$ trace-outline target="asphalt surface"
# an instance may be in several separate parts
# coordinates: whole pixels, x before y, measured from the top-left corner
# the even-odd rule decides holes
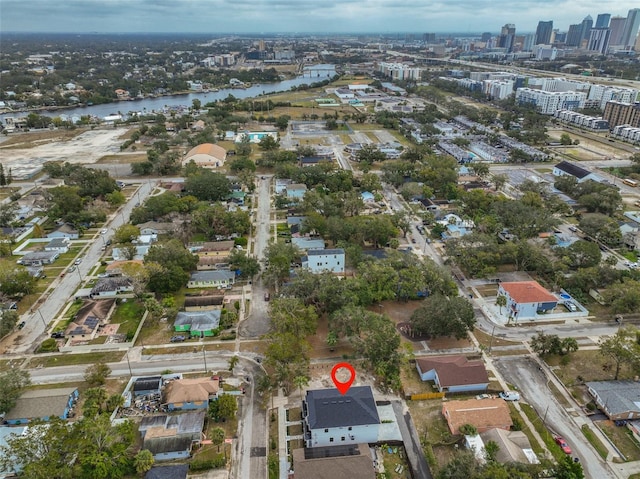
[[[578,457],[583,466],[587,478],[594,479],[616,478],[607,466],[595,452],[570,414],[555,398],[553,393],[548,386],[546,374],[538,369],[538,364],[529,357],[505,357],[493,359],[493,362],[499,372],[507,382],[516,386],[526,402],[533,406],[548,428],[554,433],[563,437],[573,450],[572,457]]]

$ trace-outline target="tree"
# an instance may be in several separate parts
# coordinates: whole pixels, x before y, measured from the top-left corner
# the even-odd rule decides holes
[[[613,335],[599,341],[600,353],[607,358],[613,361],[615,367],[614,380],[618,380],[620,370],[622,365],[638,365],[640,362],[640,346],[634,340],[636,337],[636,329],[632,327],[621,328]]]
[[[19,319],[19,314],[14,310],[4,310],[0,315],[0,338],[1,338],[12,332]]]
[[[229,256],[228,259],[229,264],[232,270],[240,270],[240,277],[244,279],[250,279],[259,274],[261,269],[260,264],[256,258],[248,256],[244,251],[234,249]]]
[[[217,400],[218,404],[218,417],[222,420],[230,419],[236,416],[237,408],[237,402],[234,396],[226,394],[221,395],[223,396],[219,396]]]
[[[147,472],[154,466],[155,460],[152,452],[147,449],[141,449],[136,455],[134,459],[134,466],[137,473],[141,475]]]
[[[449,298],[441,294],[435,294],[424,300],[424,305],[414,311],[410,319],[412,330],[419,334],[425,334],[432,337],[445,336],[454,336],[458,339],[464,338],[475,323],[475,314],[472,306],[470,302],[464,298],[460,297]]]
[[[23,392],[24,388],[31,384],[30,376],[28,372],[17,368],[7,370],[6,372],[0,374],[0,413],[8,413],[15,405],[17,400]]]
[[[19,207],[18,203],[14,202],[8,202],[10,203],[0,204],[0,227],[9,227],[14,220]]]
[[[502,314],[502,307],[506,306],[507,304],[507,300],[506,296],[502,295],[498,295],[496,299],[496,306],[497,304],[500,308],[500,314]]]
[[[338,343],[338,339],[337,334],[333,331],[329,331],[327,335],[326,342],[330,349],[330,351],[334,351],[335,347]]]
[[[597,243],[582,240],[578,240],[565,249],[573,267],[579,268],[586,268],[596,266],[600,262],[602,255],[599,247]]]
[[[106,383],[106,378],[110,375],[112,371],[110,367],[103,362],[98,362],[87,367],[84,374],[84,379],[90,388],[102,386]]]
[[[189,176],[185,181],[184,186],[187,193],[202,201],[219,201],[225,199],[231,193],[231,184],[227,177],[220,173],[202,169],[198,174]]]
[[[10,260],[0,259],[0,293],[12,298],[18,298],[33,293],[36,287],[37,279],[30,274],[24,266],[18,266]]]
[[[239,361],[239,357],[235,355],[234,355],[230,358],[229,363],[228,371],[232,371],[238,363]]]
[[[225,438],[225,430],[220,427],[216,427],[211,430],[210,437],[211,440],[214,445],[219,445],[223,443]]]
[[[260,140],[258,144],[259,148],[264,151],[268,151],[275,150],[279,148],[279,140],[277,140],[270,135],[264,135]]]
[[[240,143],[236,143],[235,149],[238,156],[248,156],[251,154],[252,148],[251,144],[250,139],[247,135],[242,135]]]
[[[309,384],[309,377],[305,375],[298,375],[300,376],[296,376],[293,380],[294,385],[299,389],[301,397],[303,396],[303,392],[302,389]]]
[[[560,460],[555,468],[555,479],[585,479],[584,472],[582,466],[579,462],[575,462],[571,456],[566,456]]]
[[[498,452],[500,451],[500,447],[499,446],[495,441],[489,440],[485,445],[485,454],[487,461],[496,461],[496,457]]]
[[[105,404],[107,400],[107,393],[105,389],[101,387],[94,387],[86,390],[84,394],[85,401],[83,405],[83,417],[94,417],[102,413],[106,409]]]
[[[140,234],[140,229],[136,226],[128,224],[124,224],[115,230],[113,237],[113,242],[120,244],[132,243]]]
[[[478,432],[477,428],[471,424],[464,424],[458,428],[461,434],[466,435],[475,436],[479,433]]]
[[[279,298],[274,300],[270,304],[269,313],[274,330],[278,333],[290,333],[297,337],[303,338],[316,332],[318,318],[314,306],[306,306],[302,300],[295,298]]]

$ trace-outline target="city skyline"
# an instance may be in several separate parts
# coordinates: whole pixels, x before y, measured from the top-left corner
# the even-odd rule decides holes
[[[626,16],[629,9],[640,8],[638,1],[514,0],[508,3],[497,3],[487,0],[458,0],[425,2],[421,0],[325,0],[190,0],[70,0],[63,2],[52,2],[48,0],[0,0],[0,32],[107,33],[209,33],[213,34],[240,33],[393,33],[397,32],[418,33],[424,32],[457,33],[499,32],[502,24],[513,23],[518,33],[534,33],[539,21],[553,21],[554,28],[563,32],[589,14],[593,17],[605,13],[614,16]]]

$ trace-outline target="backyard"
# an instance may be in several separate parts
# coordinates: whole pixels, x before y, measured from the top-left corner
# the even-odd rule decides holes
[[[126,336],[127,340],[131,340],[135,334],[135,332],[144,314],[145,310],[144,304],[137,301],[128,300],[124,299],[119,302],[110,320],[110,324],[119,324],[118,333]]]

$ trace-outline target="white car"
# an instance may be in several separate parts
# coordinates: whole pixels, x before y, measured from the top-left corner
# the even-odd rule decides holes
[[[103,235],[107,233],[108,231],[109,230],[105,228],[100,230],[100,234]]]
[[[512,391],[506,391],[508,392],[503,392],[499,393],[499,397],[505,400],[506,401],[519,401],[520,399],[520,393]]]

